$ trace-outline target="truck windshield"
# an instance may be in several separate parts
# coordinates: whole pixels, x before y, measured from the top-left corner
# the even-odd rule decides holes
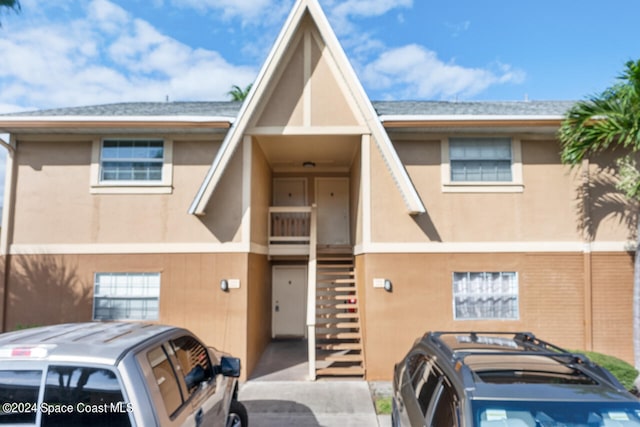
[[[474,418],[474,425],[481,427],[495,427],[499,426],[516,427],[576,427],[580,426],[591,427],[603,426],[608,427],[620,426],[631,427],[640,427],[640,402],[628,401],[622,402],[564,401],[485,401],[479,400],[473,402]]]

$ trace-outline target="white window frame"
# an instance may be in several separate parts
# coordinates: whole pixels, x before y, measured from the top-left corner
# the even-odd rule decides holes
[[[173,141],[169,139],[154,137],[143,138],[119,137],[97,139],[92,141],[91,178],[91,194],[170,194],[172,190],[173,152]],[[126,180],[118,181],[114,180],[104,181],[100,180],[101,172],[101,154],[104,141],[113,141],[116,140],[138,141],[145,140],[154,140],[163,141],[163,157],[162,176],[161,180],[146,181],[136,180]]]
[[[475,320],[487,320],[516,321],[520,319],[520,307],[519,276],[517,272],[511,271],[487,271],[477,272],[457,271],[452,273],[452,296],[453,316],[454,320],[460,321]],[[457,298],[475,298],[479,301],[499,301],[504,298],[511,299],[515,298],[515,307],[511,316],[486,316],[482,315],[478,316],[460,317],[457,314]],[[469,276],[472,274],[489,274],[512,275],[514,283],[508,284],[506,290],[504,282],[499,285],[502,289],[491,289],[494,284],[484,281],[480,283],[473,283],[471,282],[464,284],[463,289],[456,290],[456,274]]]
[[[160,312],[160,303],[161,273],[157,272],[94,272],[93,303],[92,316],[93,320],[139,320],[154,321],[159,320]],[[114,301],[127,301],[138,300],[156,301],[158,308],[154,316],[132,317],[111,317],[105,318],[96,316],[97,302],[100,299]],[[111,276],[111,280],[118,281],[125,280],[125,287],[103,285],[106,289],[99,290],[101,276]],[[148,285],[150,279],[157,282],[157,286],[138,286],[134,283],[136,279],[141,279]]]
[[[512,180],[507,182],[501,181],[451,181],[451,175],[449,137],[441,139],[441,179],[443,192],[461,192],[465,193],[474,192],[497,193],[507,193],[524,192],[522,169],[522,156],[521,141],[519,138],[511,137],[511,168]],[[454,138],[479,139],[490,137],[494,137],[493,135],[473,136],[462,135]],[[494,136],[497,137],[505,137],[503,136]]]

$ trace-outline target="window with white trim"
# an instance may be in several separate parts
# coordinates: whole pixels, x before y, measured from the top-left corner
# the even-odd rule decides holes
[[[94,140],[92,152],[91,181],[91,193],[172,193],[172,175],[173,141],[159,138],[109,138],[102,140]]]
[[[449,145],[450,175],[451,182],[509,182],[513,181],[512,172],[512,151],[510,138],[484,138],[449,138]]]
[[[519,319],[519,295],[518,276],[516,272],[453,272],[453,307],[455,320],[481,320],[488,319],[515,320]]]
[[[125,181],[162,181],[162,168],[164,160],[164,144],[162,140],[103,140],[100,155],[100,182]]]
[[[495,193],[524,191],[523,179],[522,146],[520,139],[507,136],[462,136],[458,137],[442,138],[441,143],[441,166],[442,188],[443,192],[488,192]]]
[[[160,273],[95,273],[94,280],[94,297],[93,320],[159,320]]]

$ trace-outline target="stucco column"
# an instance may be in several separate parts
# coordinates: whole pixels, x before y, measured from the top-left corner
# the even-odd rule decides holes
[[[13,207],[15,200],[15,160],[17,143],[14,136],[10,136],[9,143],[0,138],[0,145],[4,146],[7,150],[5,177],[4,197],[4,201],[2,213],[2,228],[0,232],[0,257],[2,257],[2,263],[3,271],[0,280],[0,331],[4,332],[6,327],[6,320],[8,304],[8,285],[10,273],[10,245],[13,233]]]

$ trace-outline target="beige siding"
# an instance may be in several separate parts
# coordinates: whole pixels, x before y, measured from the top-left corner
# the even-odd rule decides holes
[[[266,256],[251,254],[249,255],[248,288],[247,325],[247,356],[244,367],[245,372],[250,374],[259,360],[262,353],[271,340],[271,298],[272,294],[271,271],[271,265]]]
[[[308,21],[302,24],[304,31],[291,52],[280,66],[276,75],[274,85],[260,105],[258,118],[253,122],[253,126],[262,127],[310,126],[354,126],[363,124],[360,114],[354,112],[355,103],[350,103],[347,97],[351,96],[344,83],[344,77],[335,73],[339,71],[334,58],[323,43],[313,24]]]
[[[273,88],[265,99],[261,102],[260,107],[261,115],[255,118],[255,126],[265,127],[278,126],[301,126],[303,123],[303,106],[302,96],[304,85],[304,45],[303,41],[299,41],[297,45],[291,49],[291,53],[287,57],[288,63],[282,65],[271,87]]]
[[[582,213],[578,200],[579,190],[577,173],[559,162],[557,141],[522,140],[524,191],[514,193],[450,193],[442,190],[440,139],[410,140],[395,136],[394,145],[427,209],[427,214],[413,218],[404,214],[404,207],[393,186],[393,182],[378,151],[372,150],[372,169],[380,172],[372,176],[372,194],[373,240],[380,242],[427,242],[431,241],[454,242],[580,242],[583,238],[582,231],[578,226]],[[608,218],[601,218],[599,240],[623,240],[627,233],[625,226]],[[384,227],[391,222],[395,227]]]
[[[359,124],[357,119],[348,102],[345,96],[350,96],[350,92],[345,92],[338,82],[343,80],[342,76],[338,77],[332,72],[338,68],[330,66],[334,63],[334,59],[327,50],[323,50],[325,46],[315,43],[318,39],[312,36],[311,49],[311,124],[315,126],[355,126]]]
[[[633,254],[625,254],[605,253],[592,255],[593,295],[593,339],[594,349],[605,353],[611,354],[633,363],[633,348],[632,344],[633,330],[633,300],[632,296],[633,288]]]
[[[12,330],[18,327],[92,320],[94,273],[99,272],[161,272],[160,315],[158,322],[184,327],[194,332],[209,345],[222,349],[242,358],[245,363],[248,359],[255,363],[256,355],[264,344],[264,337],[260,338],[260,333],[253,330],[252,353],[249,354],[247,338],[248,324],[247,316],[249,288],[253,297],[251,307],[256,308],[269,284],[263,280],[267,275],[263,260],[258,259],[250,267],[248,254],[163,254],[159,255],[103,255],[99,256],[77,255],[55,256],[45,255],[23,256],[11,256],[10,281],[8,289],[7,330]],[[220,290],[221,279],[240,279],[240,289],[231,289],[228,293]],[[252,318],[254,329],[257,320]]]
[[[567,166],[561,165],[558,142],[553,140],[521,140],[522,150],[524,191],[518,199],[519,208],[517,217],[519,233],[524,240],[569,241],[582,241],[582,232],[578,226],[579,220],[582,216],[582,212],[576,201],[579,195],[579,176]]]
[[[253,143],[252,153],[251,186],[251,242],[266,246],[267,244],[268,214],[268,210],[272,203],[272,172],[262,151],[258,143]]]
[[[17,199],[15,205],[15,222],[14,243],[19,244],[159,243],[195,243],[239,241],[242,212],[242,150],[238,150],[211,201],[212,205],[225,207],[208,216],[196,217],[186,212],[220,145],[220,141],[187,141],[174,139],[173,155],[174,159],[172,194],[90,194],[90,167],[91,141],[65,140],[40,141],[20,140],[18,155]]]
[[[416,338],[430,330],[472,330],[531,331],[541,338],[570,349],[585,349],[585,335],[583,254],[538,254],[374,254],[357,256],[358,281],[363,310],[367,372],[367,379],[391,379],[393,365],[402,358]],[[616,355],[631,362],[631,328],[630,309],[632,267],[626,255],[612,255],[605,258],[595,257],[594,270],[598,264],[609,266],[604,271],[614,272],[605,283],[601,274],[594,276],[594,350]],[[511,321],[457,321],[453,319],[452,273],[458,271],[516,271],[519,276],[520,319]],[[393,293],[373,288],[373,278],[389,278],[393,283]]]
[[[361,161],[361,149],[358,149],[351,169],[350,178],[350,221],[351,241],[353,245],[357,245],[362,244],[362,222],[363,216],[362,183],[361,176],[362,172]]]
[[[636,231],[632,210],[623,194],[615,188],[617,181],[615,177],[615,158],[621,154],[618,152],[602,154],[596,159],[591,160],[589,167],[589,181],[588,196],[590,201],[588,213],[589,219],[588,224],[591,237],[596,241],[635,240],[634,236]]]

